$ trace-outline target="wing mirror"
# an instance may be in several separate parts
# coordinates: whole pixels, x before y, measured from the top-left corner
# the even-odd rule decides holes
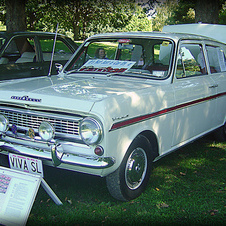
[[[60,73],[62,71],[63,67],[63,65],[59,63],[55,63],[55,65],[57,73]]]

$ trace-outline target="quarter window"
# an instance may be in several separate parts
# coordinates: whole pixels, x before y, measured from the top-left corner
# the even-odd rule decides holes
[[[58,39],[55,44],[54,57],[53,59],[56,61],[58,61],[65,60],[65,61],[69,60],[73,53],[69,48],[62,40]],[[51,60],[54,43],[54,39],[52,38],[41,38],[39,39],[43,56],[43,60],[45,61],[49,61]]]
[[[215,73],[219,72],[226,71],[226,61],[224,52],[220,47],[210,46],[206,46],[208,58],[211,73]]]
[[[178,56],[177,63],[176,77],[179,78],[185,77],[196,76],[206,74],[206,66],[202,49],[202,46],[198,44],[182,44],[180,48]]]

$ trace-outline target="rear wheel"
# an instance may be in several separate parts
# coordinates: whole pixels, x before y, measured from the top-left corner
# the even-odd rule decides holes
[[[216,130],[214,134],[216,139],[220,141],[226,141],[226,122],[224,125],[217,130]]]
[[[150,143],[145,136],[139,135],[132,143],[129,148],[119,168],[114,172],[106,177],[107,186],[110,193],[113,197],[119,200],[126,201],[131,200],[139,196],[144,190],[148,182],[151,170],[152,164],[151,147]]]

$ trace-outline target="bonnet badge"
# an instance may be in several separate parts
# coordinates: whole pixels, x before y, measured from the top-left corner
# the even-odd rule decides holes
[[[11,99],[16,100],[28,101],[35,102],[41,102],[41,99],[33,98],[28,97],[30,96],[21,96],[23,97],[19,96],[11,96]]]

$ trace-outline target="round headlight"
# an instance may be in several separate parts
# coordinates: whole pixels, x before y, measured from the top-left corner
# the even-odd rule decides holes
[[[39,135],[42,139],[46,141],[50,141],[54,136],[55,132],[54,128],[49,122],[45,121],[44,121],[40,124],[39,129]]]
[[[7,118],[3,115],[0,115],[0,134],[7,131],[8,130],[9,122]]]
[[[102,138],[102,127],[100,123],[95,119],[93,118],[88,118],[90,117],[86,118],[80,123],[80,125],[79,129],[81,137],[84,142],[89,145],[94,144],[96,144],[100,142]]]

